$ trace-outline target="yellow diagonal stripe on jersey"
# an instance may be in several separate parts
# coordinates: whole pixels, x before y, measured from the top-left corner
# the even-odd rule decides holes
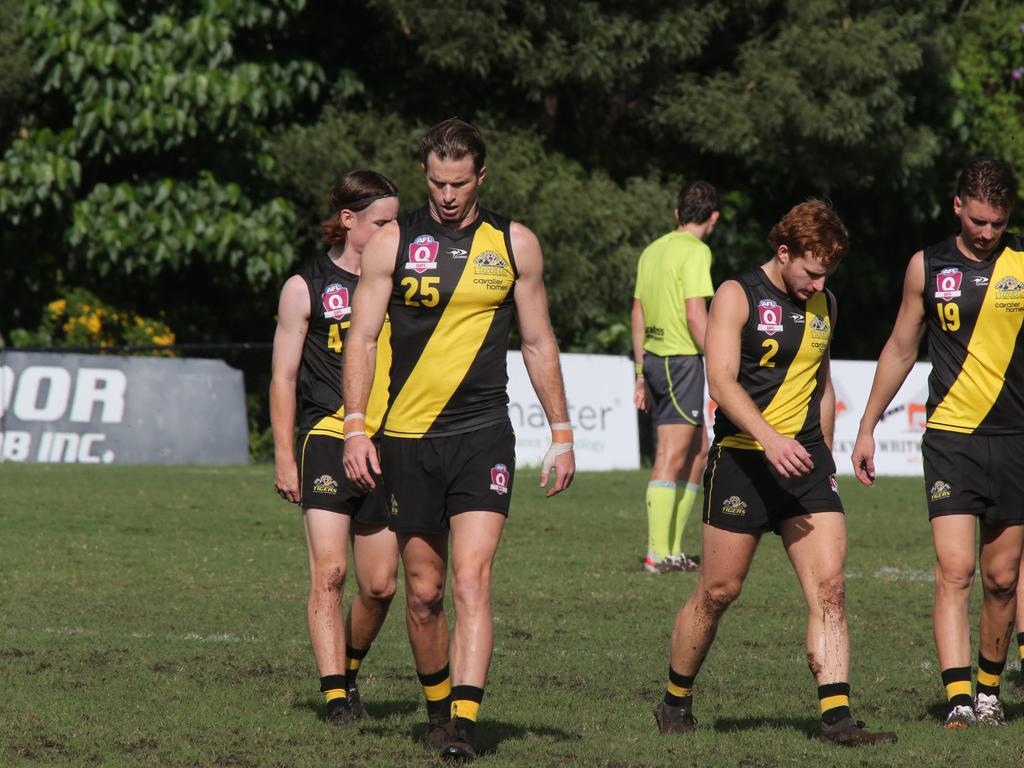
[[[1024,313],[999,308],[997,287],[1002,280],[1011,276],[1019,280],[1024,276],[1024,254],[1007,249],[999,257],[994,267],[987,293],[983,302],[968,346],[967,355],[957,378],[943,399],[936,407],[927,423],[927,427],[967,433],[977,428],[991,409],[1001,392],[1024,317]],[[1023,301],[1024,296],[1018,295],[1012,299]]]
[[[765,419],[778,433],[792,438],[800,431],[807,419],[808,408],[817,384],[817,377],[824,350],[815,348],[813,344],[815,337],[812,327],[812,321],[828,318],[827,300],[824,291],[813,295],[806,304],[804,331],[799,349],[788,369],[784,380],[769,403],[762,412]],[[722,439],[721,445],[735,448],[763,450],[762,446],[750,436],[742,433]],[[818,342],[827,342],[827,337]]]
[[[416,437],[426,433],[442,411],[466,376],[494,319],[494,315],[513,283],[514,275],[510,266],[506,267],[508,279],[502,288],[496,289],[491,281],[482,278],[475,269],[474,258],[485,250],[493,250],[507,257],[503,232],[484,222],[474,235],[468,259],[459,281],[440,319],[413,370],[392,403],[384,431],[387,436]]]

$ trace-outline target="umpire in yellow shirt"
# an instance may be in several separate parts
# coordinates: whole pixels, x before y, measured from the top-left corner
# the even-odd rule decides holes
[[[715,187],[704,181],[694,181],[681,189],[675,211],[676,229],[652,242],[640,256],[631,317],[632,339],[636,372],[634,402],[639,409],[650,412],[656,428],[657,445],[651,478],[647,488],[648,546],[642,570],[648,573],[697,570],[699,559],[682,553],[682,537],[687,519],[695,502],[706,460],[707,440],[703,417],[704,366],[703,357],[707,314],[706,299],[714,294],[710,273],[712,253],[704,241],[711,235],[719,218],[719,198]]]

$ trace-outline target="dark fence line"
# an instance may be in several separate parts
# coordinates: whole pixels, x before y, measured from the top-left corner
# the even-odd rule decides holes
[[[196,342],[165,345],[124,345],[73,347],[0,347],[0,356],[6,352],[34,352],[57,353],[97,354],[124,352],[177,351],[187,352],[192,351],[236,350],[265,350],[272,349],[272,342]]]

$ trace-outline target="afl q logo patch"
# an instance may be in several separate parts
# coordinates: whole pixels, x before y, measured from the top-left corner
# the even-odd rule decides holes
[[[351,309],[349,297],[349,292],[347,288],[338,283],[333,283],[326,287],[322,294],[322,301],[324,309],[324,318],[337,320],[351,314]]]
[[[961,292],[962,272],[957,268],[952,267],[942,269],[936,277],[936,287],[935,298],[946,300],[956,298],[961,296]]]
[[[779,304],[772,300],[768,299],[759,301],[758,306],[759,323],[756,329],[765,333],[770,336],[783,331],[782,318],[782,309]]]
[[[409,245],[408,256],[409,260],[406,265],[406,269],[415,271],[420,274],[437,268],[436,261],[440,244],[431,235],[420,235]]]
[[[503,464],[497,464],[490,470],[491,478],[490,489],[501,495],[508,493],[509,473],[507,466]]]

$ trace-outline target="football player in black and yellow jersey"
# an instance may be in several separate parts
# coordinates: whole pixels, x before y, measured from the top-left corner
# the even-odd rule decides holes
[[[387,526],[387,509],[382,491],[367,493],[346,478],[343,465],[342,352],[353,316],[352,307],[360,271],[361,253],[371,235],[396,217],[399,204],[395,185],[372,170],[348,172],[330,191],[334,214],[321,226],[330,249],[302,268],[282,289],[274,347],[270,405],[275,448],[275,488],[282,498],[302,506],[311,573],[311,587],[308,602],[308,628],[331,723],[340,724],[367,716],[356,686],[357,671],[385,618],[396,587],[398,560],[397,539]],[[343,623],[341,604],[351,534],[358,588],[347,622]],[[387,382],[378,382],[367,422],[372,430],[383,416]],[[295,441],[296,410],[299,414],[299,435]],[[302,402],[297,409],[297,391]]]
[[[823,202],[811,201],[793,207],[768,235],[774,254],[769,262],[722,284],[714,296],[705,339],[709,393],[717,404],[715,435],[704,478],[703,564],[695,590],[678,614],[672,636],[668,688],[655,714],[661,733],[692,731],[697,724],[692,712],[693,683],[713,640],[722,615],[739,594],[762,534],[769,531],[780,535],[808,603],[807,662],[818,685],[822,740],[851,746],[896,740],[895,734],[869,731],[850,716],[849,645],[845,611],[844,565],[847,533],[831,453],[835,400],[829,373],[829,346],[836,318],[836,299],[823,287],[847,249],[848,233],[837,215]]]
[[[405,569],[408,632],[428,711],[427,743],[440,747],[444,758],[467,760],[475,758],[474,730],[492,652],[491,585],[492,563],[509,508],[515,465],[515,444],[508,414],[506,359],[509,330],[515,314],[522,339],[522,354],[531,380],[552,427],[552,444],[542,464],[541,483],[546,486],[551,470],[556,474],[549,496],[568,488],[576,469],[557,346],[549,321],[540,244],[530,229],[478,206],[477,196],[487,174],[484,142],[476,128],[453,118],[430,129],[420,146],[429,204],[385,227],[368,243],[345,363],[346,442],[345,465],[348,476],[368,488],[377,486],[381,468]],[[379,462],[360,420],[374,374],[374,347],[385,313],[390,317],[392,353],[391,384]],[[449,659],[449,632],[442,605],[449,552],[456,617]]]
[[[927,333],[932,369],[929,379],[926,428],[922,445],[927,503],[937,558],[934,628],[942,679],[948,698],[946,728],[959,729],[978,721],[1002,725],[1004,717],[998,690],[1014,621],[1015,598],[1024,534],[1024,239],[1005,232],[1018,192],[1018,181],[1007,163],[982,157],[969,162],[959,178],[953,209],[960,222],[960,233],[914,254],[906,271],[902,301],[893,331],[881,353],[852,458],[858,479],[869,486],[874,481],[874,428],[916,361],[920,340]],[[976,567],[975,542],[979,520],[981,529],[980,561],[983,590],[976,695],[971,697],[971,654],[968,604]]]

